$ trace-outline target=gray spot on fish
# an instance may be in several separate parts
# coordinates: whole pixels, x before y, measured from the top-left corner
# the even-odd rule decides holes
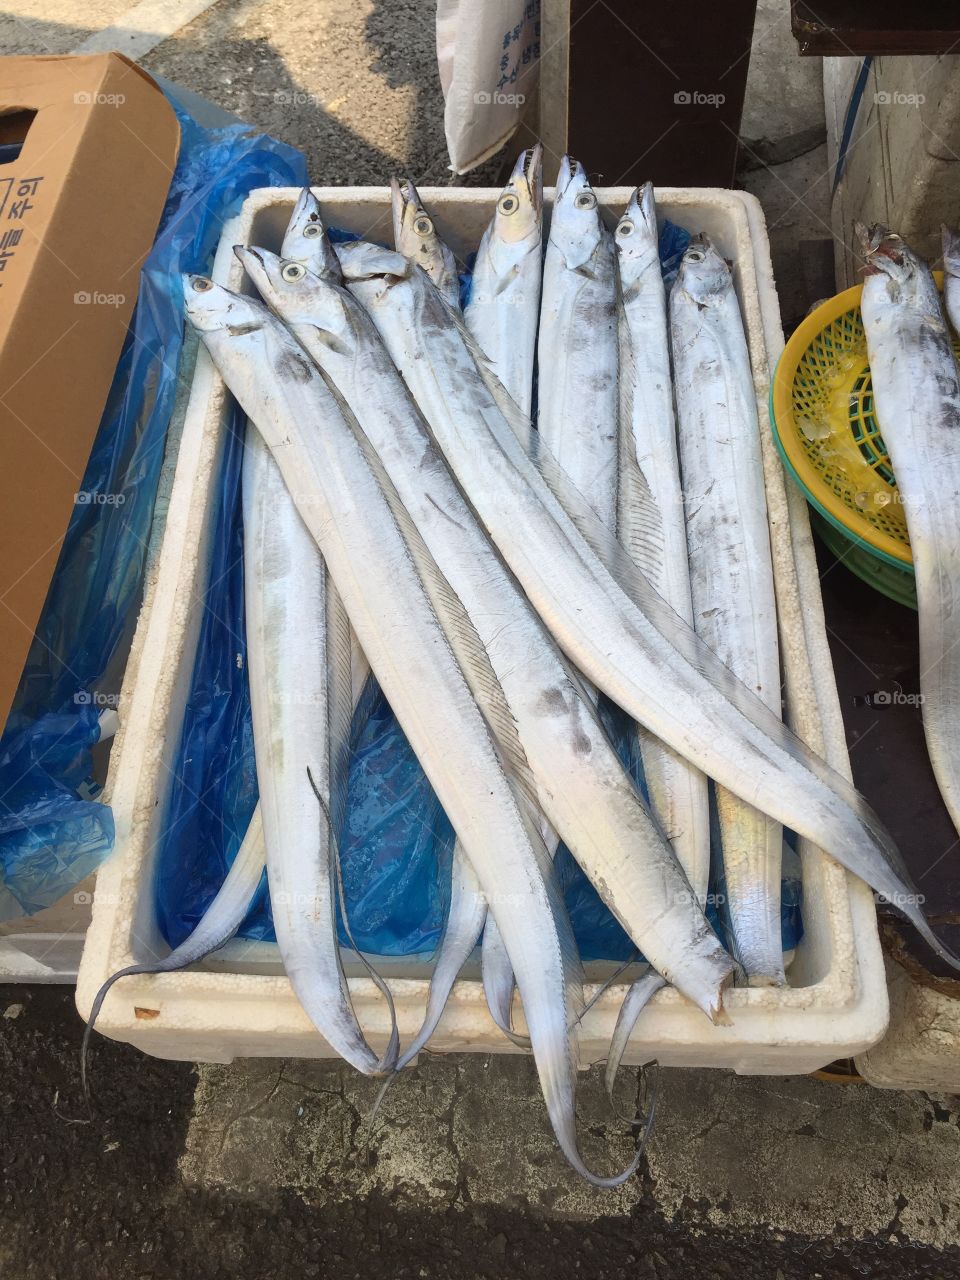
[[[306,357],[292,350],[285,350],[280,354],[275,363],[275,372],[280,379],[303,383],[308,382],[313,375],[314,367]]]
[[[538,700],[537,710],[546,715],[554,715],[566,711],[566,702],[562,689],[558,687],[545,689]]]

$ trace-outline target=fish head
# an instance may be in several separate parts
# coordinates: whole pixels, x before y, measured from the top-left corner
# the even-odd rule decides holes
[[[692,238],[682,258],[674,288],[686,294],[701,308],[708,306],[731,287],[732,281],[730,269],[726,261],[706,235],[699,235]]]
[[[207,277],[199,274],[186,273],[181,276],[186,314],[195,328],[202,334],[226,333],[234,337],[240,337],[247,333],[252,333],[262,328],[264,315],[263,305],[256,300],[233,292],[215,283]]]
[[[606,234],[597,198],[580,163],[565,154],[562,160],[557,180],[549,239],[550,245],[560,251],[568,267],[574,268],[588,261],[600,246]]]
[[[920,261],[900,235],[879,223],[868,226],[860,222],[855,222],[855,230],[868,276],[882,274],[898,284],[905,284],[916,275]]]
[[[391,191],[395,248],[405,257],[419,265],[442,292],[449,294],[459,290],[456,260],[451,250],[439,237],[432,218],[423,205],[418,192],[411,180],[405,179],[401,182],[392,177]]]
[[[285,259],[265,249],[235,246],[234,251],[248,275],[271,310],[291,328],[305,324],[330,332],[341,332],[344,327],[344,294],[337,282],[314,274],[301,262]]]
[[[865,305],[874,314],[883,306],[896,308],[903,304],[919,308],[929,321],[936,322],[945,328],[940,295],[928,264],[900,235],[880,224],[869,226],[856,222],[855,229],[865,266],[865,275],[861,310]]]
[[[535,239],[539,242],[541,234],[543,199],[542,167],[543,149],[541,143],[520,153],[510,177],[498,200],[491,228],[492,237],[507,244],[515,244]]]
[[[304,187],[299,196],[283,238],[280,256],[285,260],[301,263],[314,275],[339,281],[341,277],[339,261],[323,224],[319,203],[309,187]]]
[[[626,208],[615,229],[614,236],[622,278],[635,277],[654,262],[659,267],[658,234],[653,184],[648,182],[635,189]]]
[[[368,241],[355,241],[337,245],[337,252],[344,278],[348,282],[356,282],[376,277],[393,278],[405,278],[410,275],[411,263],[400,253]]]
[[[943,264],[945,273],[949,276],[960,278],[960,232],[943,224],[941,228],[943,252]]]

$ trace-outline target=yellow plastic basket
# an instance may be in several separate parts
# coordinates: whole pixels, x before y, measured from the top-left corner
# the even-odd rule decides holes
[[[851,569],[893,598],[915,606],[912,559],[903,507],[874,410],[871,378],[860,308],[862,286],[856,286],[823,303],[803,321],[784,348],[771,385],[771,419],[777,444],[786,467],[816,511],[851,544],[845,560]],[[900,573],[880,572],[863,559],[863,552]],[[942,289],[942,272],[934,275]]]

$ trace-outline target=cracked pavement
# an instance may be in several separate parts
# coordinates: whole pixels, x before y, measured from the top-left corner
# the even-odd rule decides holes
[[[336,1062],[243,1061],[229,1066],[202,1066],[179,1169],[187,1184],[259,1198],[285,1188],[313,1206],[376,1195],[410,1206],[493,1206],[551,1217],[592,1220],[624,1216],[651,1199],[666,1218],[725,1228],[772,1230],[841,1238],[899,1236],[941,1247],[960,1240],[960,1108],[956,1100],[880,1091],[861,1085],[838,1086],[807,1078],[744,1078],[718,1071],[664,1070],[660,1076],[657,1123],[647,1154],[645,1176],[613,1192],[598,1194],[569,1172],[555,1146],[527,1057],[430,1057],[424,1054],[419,1065],[388,1089],[374,1120],[370,1119],[379,1086]],[[626,1164],[634,1144],[626,1119],[636,1113],[637,1071],[621,1071],[615,1114],[606,1102],[599,1068],[583,1074],[578,1118],[586,1157],[601,1170]]]
[[[576,1180],[557,1153],[529,1059],[522,1057],[428,1057],[389,1089],[374,1121],[369,1119],[379,1086],[334,1062],[246,1061],[200,1068],[148,1058],[130,1047],[94,1037],[89,1065],[95,1109],[88,1115],[79,1088],[78,1057],[82,1031],[69,988],[0,987],[0,1034],[0,1274],[7,1280],[103,1280],[218,1280],[296,1275],[379,1280],[454,1280],[522,1274],[535,1280],[615,1280],[626,1274],[646,1280],[834,1280],[960,1277],[960,1185],[956,1176],[960,1123],[958,1100],[790,1078],[745,1079],[721,1072],[664,1070],[660,1081],[657,1127],[637,1177],[614,1194],[595,1191]],[[580,1131],[587,1157],[609,1169],[629,1156],[638,1085],[636,1071],[622,1071],[613,1114],[595,1068],[581,1078]]]

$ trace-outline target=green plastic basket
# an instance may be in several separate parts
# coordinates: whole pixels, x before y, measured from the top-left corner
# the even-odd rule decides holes
[[[913,610],[917,609],[915,578],[913,572],[895,566],[877,557],[849,538],[821,515],[815,507],[810,507],[811,525],[831,552],[842,564],[863,581],[892,600]]]
[[[894,601],[916,610],[915,580],[905,514],[874,409],[872,385],[860,308],[862,285],[829,299],[806,317],[787,343],[776,368],[770,391],[770,414],[774,438],[787,471],[803,492],[812,508],[812,524],[831,551],[857,576]],[[938,286],[942,288],[942,273],[934,273]],[[955,349],[960,359],[960,345],[955,336]]]

